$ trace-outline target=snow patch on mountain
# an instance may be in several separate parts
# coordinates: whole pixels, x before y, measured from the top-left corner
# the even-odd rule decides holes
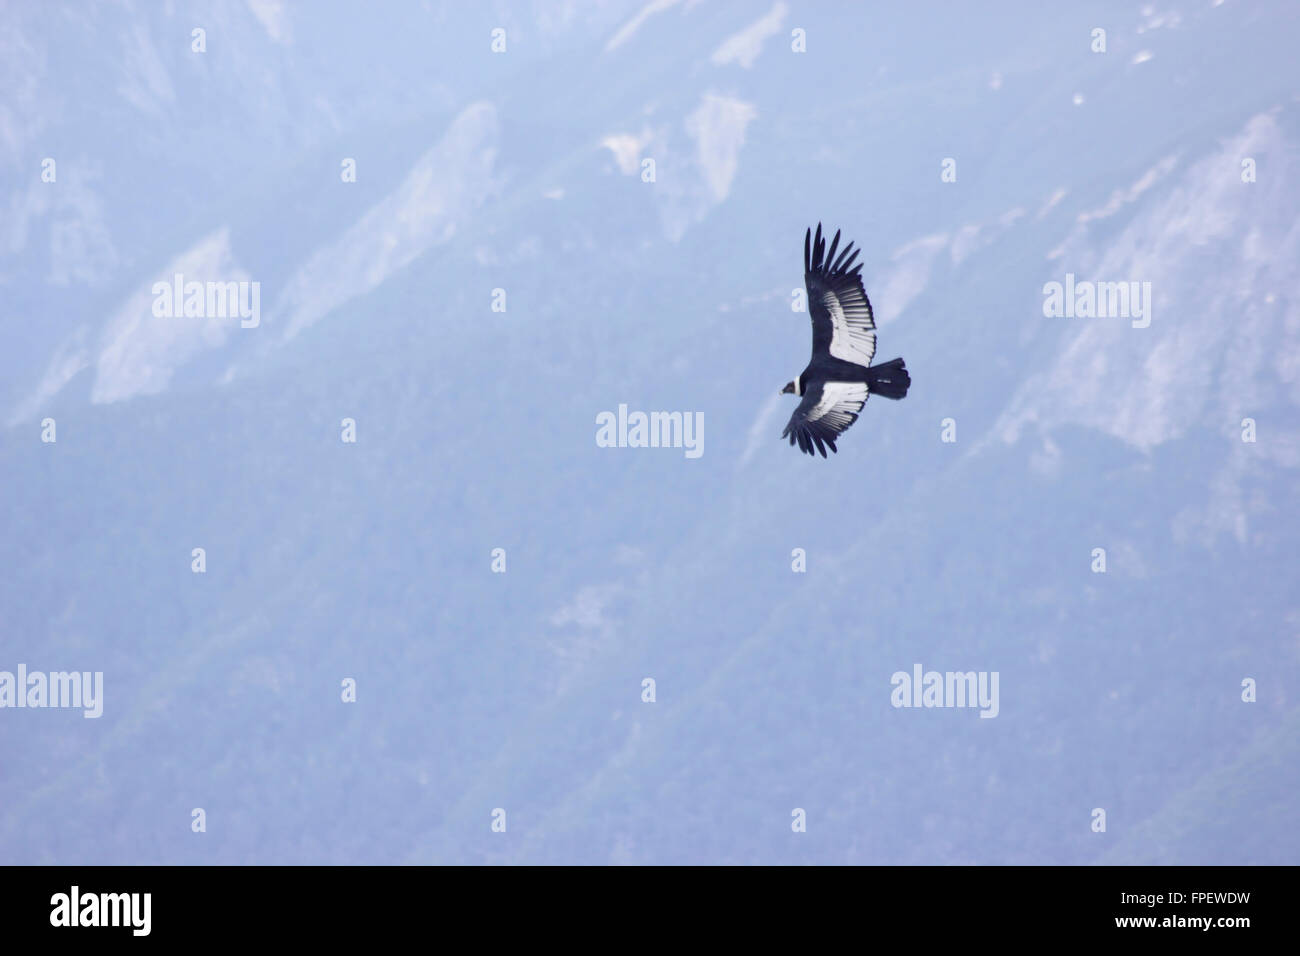
[[[498,120],[495,108],[489,103],[477,103],[464,110],[452,123],[441,140],[418,160],[401,183],[334,241],[318,249],[290,279],[274,310],[285,322],[284,340],[289,340],[343,304],[376,287],[434,246],[448,242],[476,209],[497,190],[494,166],[498,135]]]
[[[1029,376],[996,427],[1004,442],[1015,442],[1026,423],[1049,429],[1070,423],[1093,427],[1146,451],[1199,425],[1219,429],[1231,424],[1220,420],[1225,395],[1234,407],[1248,408],[1277,403],[1300,404],[1300,378],[1294,357],[1300,348],[1300,307],[1284,294],[1300,281],[1300,224],[1289,184],[1297,174],[1296,144],[1284,137],[1274,114],[1260,114],[1218,150],[1191,166],[1160,198],[1150,198],[1118,234],[1094,235],[1094,221],[1109,218],[1172,170],[1172,159],[1164,160],[1094,214],[1084,214],[1055,259],[1056,268],[1087,280],[1150,282],[1155,303],[1149,328],[1135,328],[1126,319],[1034,317],[1036,321],[1066,323],[1067,343],[1047,370]],[[1241,157],[1270,156],[1271,175],[1246,184],[1239,173]]]
[[[767,14],[726,40],[712,53],[711,60],[715,65],[721,66],[734,63],[746,69],[750,68],[761,53],[765,41],[770,37],[779,33],[788,10],[786,4],[778,0]]]
[[[187,281],[248,282],[250,275],[236,264],[231,252],[228,229],[223,226],[168,263],[157,275],[152,275],[114,312],[102,335],[91,399],[96,404],[115,402],[140,394],[155,394],[167,388],[176,369],[201,351],[222,346],[232,330],[239,329],[239,316],[223,318],[173,316],[162,318],[153,314],[155,295],[152,288],[156,281],[170,282],[177,273]]]

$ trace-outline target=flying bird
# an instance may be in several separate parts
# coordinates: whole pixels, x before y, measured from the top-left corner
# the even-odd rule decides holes
[[[858,255],[850,244],[835,258],[841,232],[837,231],[827,251],[820,222],[814,239],[810,227],[805,236],[805,280],[813,332],[811,360],[803,371],[781,391],[802,397],[782,435],[806,453],[826,456],[826,446],[835,453],[837,437],[855,422],[870,394],[898,400],[906,395],[911,382],[902,357],[874,366],[870,365],[876,350],[876,330],[872,310],[861,280],[862,263],[850,269]]]

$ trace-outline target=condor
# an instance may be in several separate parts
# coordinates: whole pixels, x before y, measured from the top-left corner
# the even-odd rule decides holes
[[[819,222],[815,239],[810,228],[805,237],[805,280],[813,332],[811,360],[805,369],[781,391],[802,397],[782,435],[809,454],[835,452],[837,437],[854,423],[870,394],[898,400],[906,395],[911,381],[902,357],[876,366],[870,365],[876,350],[876,330],[872,310],[861,280],[862,263],[852,267],[858,254],[851,243],[835,258],[841,234],[838,230],[827,251]]]

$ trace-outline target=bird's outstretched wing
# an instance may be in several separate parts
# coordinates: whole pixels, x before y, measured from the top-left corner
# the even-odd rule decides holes
[[[865,367],[869,366],[876,350],[876,328],[871,307],[861,280],[862,263],[850,269],[858,254],[850,242],[836,260],[836,250],[841,236],[838,230],[827,251],[819,222],[815,241],[810,228],[805,235],[805,279],[813,331],[813,356],[827,355]]]
[[[827,458],[825,445],[833,452],[837,451],[835,442],[839,435],[856,421],[869,393],[865,383],[837,382],[829,381],[809,388],[796,408],[782,435],[788,437],[791,445],[797,443],[804,452],[814,455],[814,448]]]

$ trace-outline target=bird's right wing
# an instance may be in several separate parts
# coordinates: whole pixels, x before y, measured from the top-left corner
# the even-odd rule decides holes
[[[782,435],[793,445],[797,442],[801,450],[813,456],[814,448],[827,458],[825,446],[829,446],[832,452],[836,451],[835,439],[856,421],[868,395],[866,383],[836,382],[825,382],[808,390],[794,412]]]
[[[835,258],[840,235],[838,230],[827,252],[819,223],[815,241],[810,228],[805,235],[805,279],[813,331],[813,355],[824,354],[865,367],[870,365],[876,350],[876,327],[871,306],[861,280],[862,263],[850,269],[858,254],[851,243]]]

